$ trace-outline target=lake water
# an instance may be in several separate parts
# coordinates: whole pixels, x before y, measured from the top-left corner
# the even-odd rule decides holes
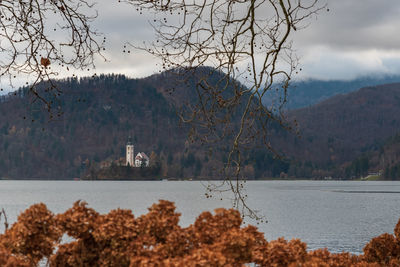
[[[249,196],[248,204],[256,209],[261,210],[268,220],[268,224],[260,224],[259,229],[264,232],[268,241],[282,236],[287,239],[299,238],[307,243],[309,249],[313,249],[326,247],[333,252],[349,251],[355,253],[361,253],[364,246],[370,239],[385,232],[392,233],[395,226],[400,217],[400,182],[372,182],[332,181],[251,181],[246,183],[246,189]],[[192,223],[201,211],[212,210],[218,207],[230,208],[231,204],[227,195],[221,200],[215,198],[207,199],[204,195],[206,182],[182,181],[133,182],[119,181],[0,181],[0,208],[4,208],[9,218],[9,222],[15,221],[19,213],[34,203],[43,202],[55,213],[62,212],[71,207],[76,200],[84,200],[99,212],[104,213],[116,208],[132,209],[136,216],[145,213],[148,207],[159,199],[166,199],[175,202],[178,211],[182,213],[181,224],[186,226]],[[248,221],[248,223],[256,224],[256,222]]]

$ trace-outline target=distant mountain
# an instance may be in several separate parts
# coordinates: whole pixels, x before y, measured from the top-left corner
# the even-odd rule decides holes
[[[194,89],[198,81],[196,76],[179,76],[184,79],[177,80],[172,71],[142,79],[129,79],[122,75],[102,75],[98,77],[76,79],[72,78],[57,81],[58,86],[63,92],[53,107],[62,109],[64,115],[49,120],[49,114],[43,110],[43,103],[32,102],[27,88],[22,88],[11,95],[0,97],[0,178],[27,178],[64,179],[83,176],[105,166],[113,166],[124,162],[126,141],[131,135],[137,152],[144,152],[150,156],[152,162],[157,162],[157,177],[217,177],[226,159],[228,144],[223,142],[217,147],[212,144],[191,143],[187,139],[189,128],[179,122],[176,112],[177,106],[194,103],[198,100]],[[282,157],[278,159],[270,152],[256,144],[242,154],[245,160],[244,175],[249,178],[271,177],[318,178],[329,176],[345,178],[358,177],[369,171],[376,171],[384,169],[390,179],[394,179],[400,166],[400,144],[392,140],[400,131],[400,83],[366,87],[354,92],[338,95],[309,107],[289,111],[285,114],[289,121],[297,120],[301,138],[277,125],[271,125],[269,130],[272,147],[280,152]],[[211,74],[209,82],[219,82],[224,75],[209,68],[201,68],[200,72]],[[114,168],[101,173],[104,177],[112,173],[121,178],[123,174]],[[232,113],[233,125],[238,120]]]
[[[43,110],[40,102],[31,103],[27,89],[23,88],[0,104],[0,178],[32,178],[61,179],[81,176],[88,170],[109,162],[117,162],[125,156],[125,145],[128,137],[132,136],[136,154],[142,151],[150,155],[153,150],[164,166],[160,176],[211,175],[221,160],[220,158],[206,159],[205,151],[191,151],[186,141],[187,129],[180,125],[173,106],[151,83],[142,79],[129,79],[121,75],[103,75],[99,77],[61,80],[56,83],[63,92],[59,99],[63,116],[49,121],[49,114]]]
[[[304,170],[304,166],[308,166],[308,176],[334,175],[344,177],[344,167],[365,153],[381,146],[386,139],[400,132],[400,83],[367,87],[345,95],[338,95],[313,106],[290,111],[287,115],[291,120],[297,120],[298,128],[302,137],[298,138],[289,133],[276,131],[273,138],[275,142],[287,156],[300,162],[298,168]],[[293,170],[289,174],[295,176],[302,175]]]
[[[285,109],[296,109],[311,106],[338,94],[344,94],[355,91],[363,87],[400,82],[400,75],[394,75],[396,76],[370,77],[362,77],[357,79],[346,81],[339,80],[325,81],[312,79],[303,81],[296,81],[292,83],[288,89],[288,101],[285,105]],[[272,98],[275,98],[272,93],[264,98],[264,103],[269,104]]]
[[[177,115],[177,107],[186,103],[196,103],[197,95],[194,89],[197,83],[198,76],[193,73],[177,74],[174,70],[142,79],[129,79],[122,75],[104,75],[79,79],[73,78],[57,81],[57,86],[62,92],[57,102],[53,103],[54,108],[60,108],[64,114],[49,121],[49,114],[43,110],[43,105],[40,101],[32,102],[27,88],[22,88],[16,92],[0,98],[0,178],[27,178],[64,179],[86,175],[103,166],[124,163],[125,147],[128,137],[132,136],[135,147],[135,154],[143,151],[161,164],[159,177],[216,177],[220,172],[226,158],[227,144],[219,146],[188,142],[189,126],[181,124]],[[196,72],[200,76],[207,73],[210,83],[223,81],[224,75],[209,68],[201,68]],[[254,168],[248,168],[245,172],[250,177],[254,177]],[[39,90],[46,90],[44,84]],[[121,177],[121,173],[115,175]]]

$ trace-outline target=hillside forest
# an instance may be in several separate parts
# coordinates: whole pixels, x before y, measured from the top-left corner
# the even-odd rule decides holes
[[[70,179],[76,177],[91,179],[133,179],[155,179],[172,178],[215,179],[221,176],[220,172],[226,159],[229,143],[208,144],[189,139],[190,127],[180,122],[177,113],[177,103],[196,100],[194,87],[195,79],[176,86],[167,72],[140,79],[133,79],[114,74],[80,78],[71,78],[55,81],[62,92],[53,106],[63,112],[54,117],[44,110],[41,101],[34,101],[27,88],[21,88],[12,94],[0,96],[0,179]],[[273,153],[256,143],[244,151],[243,175],[249,179],[277,178],[296,179],[300,178],[319,179],[333,178],[354,179],[367,176],[372,173],[380,175],[381,179],[400,179],[400,83],[366,87],[347,94],[340,94],[311,106],[287,111],[284,116],[289,123],[296,121],[299,134],[294,131],[288,131],[277,125],[271,125],[269,138],[278,155]],[[136,152],[144,152],[150,156],[151,167],[147,170],[133,170],[125,167],[125,144],[131,135]]]

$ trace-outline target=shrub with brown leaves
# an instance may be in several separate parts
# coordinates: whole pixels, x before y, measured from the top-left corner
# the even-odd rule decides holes
[[[88,207],[85,202],[75,202],[72,208],[61,214],[53,215],[43,203],[33,205],[19,216],[16,222],[0,236],[0,266],[38,266],[40,261],[47,260],[50,266],[113,266],[117,267],[150,266],[244,266],[251,264],[258,266],[318,267],[330,266],[337,267],[400,266],[400,220],[396,227],[393,235],[384,234],[371,240],[364,248],[364,255],[359,256],[348,253],[332,254],[326,248],[308,252],[306,244],[297,239],[289,241],[280,238],[274,241],[267,242],[263,234],[253,226],[242,227],[241,214],[237,210],[217,209],[214,214],[204,211],[190,227],[182,228],[179,224],[179,216],[172,202],[161,200],[150,207],[148,213],[136,218],[130,210],[117,209],[103,215]],[[71,242],[63,244],[61,237],[65,234],[70,237]]]

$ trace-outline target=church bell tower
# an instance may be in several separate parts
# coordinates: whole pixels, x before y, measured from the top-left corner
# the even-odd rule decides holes
[[[126,166],[130,166],[133,167],[135,166],[134,155],[134,146],[131,140],[131,137],[129,137],[128,140],[126,147]]]

